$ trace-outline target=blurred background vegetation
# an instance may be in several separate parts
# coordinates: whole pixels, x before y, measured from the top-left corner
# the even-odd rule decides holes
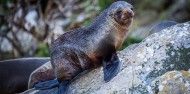
[[[88,25],[99,13],[105,9],[111,4],[118,0],[0,0],[0,60],[13,58],[26,57],[31,57],[35,56],[40,57],[45,57],[49,56],[50,50],[49,52],[50,45],[58,36],[72,29],[77,28]],[[123,49],[129,45],[135,43],[139,42],[146,37],[150,28],[154,25],[160,22],[167,21],[185,22],[190,20],[190,0],[124,0],[130,3],[134,6],[135,14],[135,18],[132,27],[126,40],[123,45],[120,49]]]

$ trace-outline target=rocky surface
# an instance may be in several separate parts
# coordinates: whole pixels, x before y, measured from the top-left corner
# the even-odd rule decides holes
[[[169,72],[168,72],[161,76],[156,78],[154,82],[153,80],[154,86],[153,84],[154,88],[155,89],[159,91],[155,93],[162,94],[190,94],[190,71],[171,71]]]
[[[188,71],[190,68],[190,22],[178,24],[151,35],[138,44],[134,44],[128,47],[122,51],[118,52],[118,56],[119,56],[122,63],[121,72],[114,78],[110,81],[106,83],[104,82],[102,68],[97,69],[86,72],[82,74],[72,81],[68,88],[66,92],[69,94],[82,94],[86,93],[91,94],[153,94],[157,93],[162,94],[190,94],[190,77],[189,75],[190,71]],[[33,89],[26,92],[34,92],[47,93],[47,91],[51,93],[56,93],[57,88],[49,90],[39,91]]]

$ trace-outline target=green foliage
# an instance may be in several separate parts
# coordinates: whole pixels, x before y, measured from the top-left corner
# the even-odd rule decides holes
[[[172,6],[167,9],[168,10],[162,11],[162,13],[158,16],[160,17],[156,20],[159,21],[162,22],[160,21],[164,21],[168,19],[169,19],[169,15],[170,15],[172,10],[173,10],[175,6]]]
[[[102,11],[108,7],[109,7],[109,6],[112,2],[112,0],[98,0],[98,4],[101,8],[100,12],[101,11]]]
[[[38,48],[37,55],[37,57],[45,57],[50,56],[50,49],[48,45],[44,44],[40,44]]]
[[[90,24],[90,20],[87,20],[83,22],[83,26],[86,26]]]

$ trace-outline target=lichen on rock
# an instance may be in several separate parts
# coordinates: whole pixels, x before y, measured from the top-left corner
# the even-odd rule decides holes
[[[161,76],[157,78],[153,81],[153,86],[155,91],[158,91],[154,93],[161,94],[189,94],[190,92],[190,71],[171,71],[169,72],[168,72]]]

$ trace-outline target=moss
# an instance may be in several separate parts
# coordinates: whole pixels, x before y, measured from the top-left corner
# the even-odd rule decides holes
[[[163,88],[157,93],[160,94],[165,94],[163,93],[167,94],[170,93],[174,94],[174,92],[179,92],[176,94],[183,94],[188,92],[190,90],[186,87],[188,86],[185,86],[185,83],[188,82],[188,78],[187,80],[186,78],[190,77],[187,75],[183,75],[183,72],[186,72],[188,74],[188,71],[171,71],[169,72],[168,72],[163,75],[157,79],[155,79],[159,81],[158,85],[162,86]],[[153,86],[158,89],[160,87]]]
[[[87,20],[83,22],[83,26],[85,26],[89,25],[90,21],[88,20]]]
[[[44,44],[40,44],[38,48],[37,55],[37,57],[46,57],[50,56],[50,50],[48,49],[50,49],[48,45]]]

